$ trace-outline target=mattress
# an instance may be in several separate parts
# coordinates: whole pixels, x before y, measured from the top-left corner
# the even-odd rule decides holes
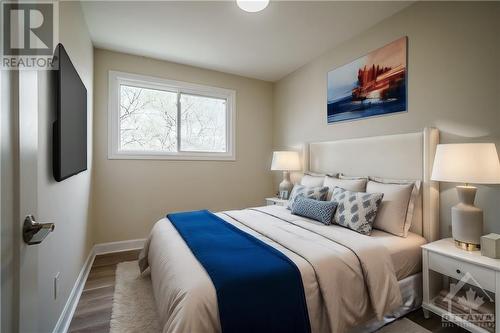
[[[416,273],[418,274],[411,275],[403,279],[398,281],[399,288],[400,288],[403,301],[401,307],[388,314],[381,320],[374,318],[359,326],[351,329],[349,333],[368,333],[375,332],[383,326],[392,322],[421,307],[423,295],[422,278],[422,273]]]
[[[417,234],[409,232],[406,238],[393,235],[380,230],[374,229],[371,234],[370,237],[380,242],[389,252],[394,266],[396,275],[398,280],[401,280],[411,275],[421,272],[422,268],[422,253],[421,246],[426,243],[426,239]]]
[[[409,232],[406,238],[393,235],[384,231],[373,229],[370,236],[366,236],[377,241],[387,249],[389,253],[393,263],[397,279],[401,280],[411,275],[421,272],[422,268],[422,254],[421,245],[426,243],[426,239],[417,234]],[[314,220],[303,217],[293,215],[286,207],[274,205],[275,206],[259,207],[255,209],[263,210],[269,213],[291,219],[295,219],[306,220],[315,224],[321,224]],[[344,232],[346,228],[336,225],[331,225],[330,228],[341,228]]]

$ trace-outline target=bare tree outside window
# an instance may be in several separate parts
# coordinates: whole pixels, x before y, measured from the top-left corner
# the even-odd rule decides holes
[[[121,72],[109,71],[108,136],[108,159],[195,160],[216,160],[235,161],[235,105],[236,91],[228,89]]]
[[[177,130],[177,92],[172,92],[131,86],[121,85],[120,94],[120,146],[123,151],[151,151],[176,152],[178,136]],[[180,150],[196,152],[226,152],[226,99],[221,99],[180,93],[180,129],[181,135]]]
[[[165,91],[122,85],[120,91],[120,146],[122,150],[133,151],[162,151],[173,152],[177,151],[177,93]]]
[[[188,151],[213,152],[226,152],[226,100],[195,95],[181,94],[181,151]]]

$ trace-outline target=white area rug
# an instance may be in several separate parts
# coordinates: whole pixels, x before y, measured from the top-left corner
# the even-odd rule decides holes
[[[139,270],[137,261],[118,263],[116,274],[116,281],[113,301],[112,316],[110,327],[110,333],[157,333],[161,332],[150,277],[141,277]],[[432,333],[409,319],[402,318],[380,329],[377,333]]]
[[[157,333],[161,332],[159,321],[156,308],[150,276],[141,277],[137,261],[131,261],[117,264],[115,289],[113,300],[112,315],[110,325],[110,333]]]

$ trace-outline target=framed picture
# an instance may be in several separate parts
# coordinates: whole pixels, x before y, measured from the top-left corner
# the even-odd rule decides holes
[[[343,121],[407,111],[407,37],[402,37],[350,63],[337,68],[328,73],[327,82],[327,119],[328,123]]]
[[[279,194],[279,198],[284,200],[288,200],[289,193],[287,192],[289,191],[280,191]]]

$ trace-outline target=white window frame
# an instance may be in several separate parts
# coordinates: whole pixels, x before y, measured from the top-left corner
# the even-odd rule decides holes
[[[108,78],[108,159],[142,159],[165,160],[218,160],[235,161],[235,121],[236,115],[235,104],[236,92],[233,90],[166,79],[148,76],[115,71],[109,71]],[[136,87],[196,95],[207,97],[226,99],[226,152],[204,152],[180,151],[180,119],[178,119],[177,139],[178,143],[178,152],[133,151],[120,149],[120,85],[130,85]],[[178,104],[178,114],[179,116],[180,104]]]

